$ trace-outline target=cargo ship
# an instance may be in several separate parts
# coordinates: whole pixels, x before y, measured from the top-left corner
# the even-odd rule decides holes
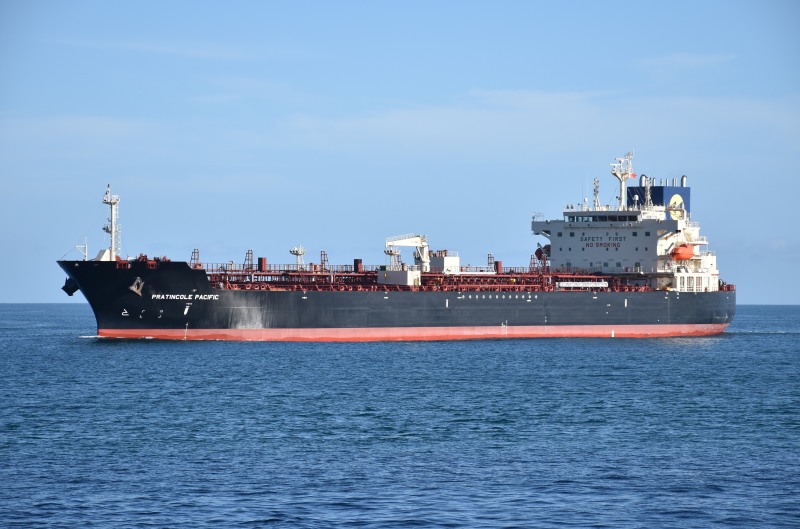
[[[91,260],[84,245],[83,259],[57,261],[68,276],[62,289],[71,296],[80,289],[96,316],[98,336],[112,338],[149,338],[178,340],[347,341],[438,340],[568,337],[640,338],[711,335],[723,332],[735,315],[735,286],[721,281],[715,257],[697,223],[691,220],[690,193],[686,176],[666,182],[633,173],[631,152],[611,163],[611,172],[619,182],[619,203],[600,205],[598,179],[594,179],[594,200],[566,206],[560,219],[546,220],[534,213],[531,225],[533,235],[542,237],[526,266],[507,267],[489,253],[486,267],[463,266],[457,252],[430,249],[427,236],[415,232],[385,239],[386,265],[365,265],[360,258],[347,265],[331,265],[324,250],[316,262],[305,263],[306,249],[299,245],[290,250],[294,263],[275,265],[247,250],[243,262],[203,263],[196,248],[188,262],[142,254],[133,258],[120,257],[119,197],[108,188],[102,200],[110,209],[109,223],[104,226],[111,243]],[[404,262],[400,248],[413,248],[413,264]]]

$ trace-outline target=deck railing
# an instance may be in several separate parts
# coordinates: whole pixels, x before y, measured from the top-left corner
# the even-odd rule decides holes
[[[277,275],[285,273],[328,273],[343,274],[354,273],[354,269],[353,265],[325,265],[324,268],[315,263],[301,264],[267,264],[261,267],[254,264],[253,266],[247,266],[237,263],[197,263],[196,268],[205,270],[209,274],[248,275]],[[381,265],[362,265],[362,272],[379,271]]]

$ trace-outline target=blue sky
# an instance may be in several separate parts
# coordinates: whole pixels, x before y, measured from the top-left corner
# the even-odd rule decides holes
[[[791,1],[725,2],[224,2],[59,2],[7,1],[0,4],[0,234],[0,302],[63,302],[63,274],[54,263],[87,236],[92,255],[106,244],[101,229],[108,212],[100,201],[107,184],[121,197],[122,251],[187,260],[196,246],[205,262],[243,261],[247,248],[277,264],[293,261],[288,249],[300,243],[308,249],[306,261],[319,261],[319,250],[327,250],[331,263],[384,263],[384,238],[406,232],[427,233],[433,248],[459,251],[465,264],[484,265],[488,251],[508,265],[525,265],[536,244],[528,223],[534,210],[556,219],[565,204],[579,202],[595,175],[601,179],[601,199],[612,203],[617,190],[608,163],[633,148],[635,171],[659,178],[690,176],[693,213],[717,254],[723,279],[738,284],[740,303],[800,303],[800,283],[794,279],[800,252],[796,218],[800,136],[800,3]]]

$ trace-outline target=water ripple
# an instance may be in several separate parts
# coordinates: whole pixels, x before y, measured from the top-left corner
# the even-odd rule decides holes
[[[445,527],[507,528],[518,527],[799,527],[800,358],[797,354],[800,314],[797,308],[741,307],[730,333],[720,337],[650,340],[520,340],[453,343],[331,344],[200,343],[104,340],[91,338],[92,316],[85,306],[0,306],[2,397],[0,412],[0,525],[7,527],[275,527],[324,528],[341,526],[370,528]]]

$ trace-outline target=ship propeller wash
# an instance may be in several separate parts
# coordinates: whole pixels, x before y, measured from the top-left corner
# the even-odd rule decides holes
[[[58,261],[68,276],[62,290],[71,296],[80,289],[93,309],[100,337],[198,340],[329,341],[431,340],[560,337],[656,337],[710,335],[723,332],[735,315],[735,287],[720,280],[716,259],[697,223],[691,220],[690,193],[686,176],[666,183],[633,173],[631,152],[613,162],[611,173],[619,180],[618,204],[603,206],[599,199],[599,182],[595,179],[593,200],[566,207],[561,218],[547,221],[534,214],[532,233],[548,239],[539,244],[526,267],[506,267],[490,255],[487,267],[463,266],[456,251],[430,249],[427,236],[413,233],[387,238],[385,244],[388,265],[364,265],[360,258],[347,265],[330,265],[323,250],[318,263],[304,263],[305,248],[299,245],[291,249],[295,264],[274,265],[248,251],[243,263],[203,264],[196,249],[188,263],[148,257],[121,258],[118,216],[119,197],[107,191],[102,202],[110,207],[109,224],[104,228],[112,242],[93,259]],[[413,248],[413,264],[403,262],[400,251],[403,247]]]

